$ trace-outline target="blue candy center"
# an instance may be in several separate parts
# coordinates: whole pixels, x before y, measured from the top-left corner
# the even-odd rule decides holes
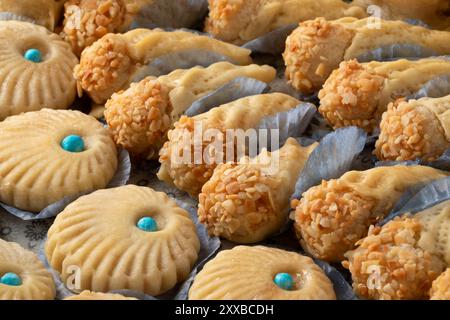
[[[5,285],[14,286],[18,286],[22,285],[22,281],[20,277],[17,274],[9,272],[9,273],[4,274],[0,279],[0,283]]]
[[[76,135],[70,135],[66,137],[61,141],[61,147],[66,151],[75,153],[82,152],[84,151],[85,147],[83,139],[80,136]]]
[[[42,62],[42,52],[37,49],[28,49],[24,54],[24,58],[29,61],[33,62],[38,63]]]
[[[286,273],[279,273],[275,276],[274,281],[274,283],[279,287],[282,289],[287,290],[292,290],[292,289],[294,286],[294,279],[290,274]]]
[[[158,230],[157,224],[155,220],[153,218],[149,217],[142,217],[137,223],[138,228],[146,232],[154,232]]]

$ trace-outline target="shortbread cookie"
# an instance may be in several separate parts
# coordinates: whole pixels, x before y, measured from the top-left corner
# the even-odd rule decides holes
[[[156,78],[148,77],[138,83],[134,83],[125,91],[114,94],[106,104],[105,117],[116,144],[125,148],[134,156],[151,159],[155,157],[166,139],[167,132],[170,128],[192,104],[195,101],[230,82],[240,77],[251,78],[268,83],[275,79],[276,70],[269,66],[250,65],[246,66],[236,66],[227,62],[219,62],[205,68],[199,66],[184,70],[176,70],[167,75]]]
[[[68,45],[57,35],[52,33],[43,27],[26,22],[12,21],[0,21],[0,80],[1,84],[0,91],[0,121],[11,115],[15,115],[24,112],[39,110],[44,107],[54,109],[65,109],[75,100],[76,90],[76,82],[73,77],[72,72],[78,61]]]
[[[450,300],[450,268],[446,268],[448,269],[443,273],[433,282],[431,290],[430,289],[430,294],[431,300]]]
[[[375,155],[381,160],[404,161],[420,159],[426,161],[433,161],[439,158],[450,146],[450,96],[439,98],[424,98],[417,100],[409,100],[401,99],[388,105],[388,110],[382,116],[380,137],[376,143]]]
[[[187,212],[181,208],[164,193],[147,188],[129,185],[113,189],[101,190],[80,198],[71,204],[58,216],[48,232],[48,239],[45,246],[46,256],[51,266],[60,273],[62,280],[66,281],[71,275],[68,271],[71,266],[78,266],[80,274],[80,286],[77,290],[90,290],[98,292],[108,292],[113,290],[128,289],[156,296],[170,290],[178,283],[186,279],[198,257],[200,245],[195,226]]]
[[[445,265],[439,257],[421,247],[420,242],[422,226],[416,219],[405,217],[396,219],[381,227],[371,227],[368,236],[357,243],[358,248],[345,254],[349,261],[344,261],[344,266],[348,268],[352,274],[353,286],[356,293],[361,297],[369,299],[398,300],[404,300],[427,299],[432,283],[444,269]]]
[[[336,296],[331,282],[320,267],[316,265],[311,258],[296,253],[278,249],[260,246],[253,247],[239,246],[229,250],[221,251],[214,259],[207,263],[203,269],[196,277],[189,291],[189,300],[335,300]]]
[[[332,127],[336,128],[356,125],[370,132],[378,128],[383,113],[387,110],[389,103],[393,102],[399,98],[403,98],[414,94],[425,86],[430,81],[450,74],[450,60],[439,58],[429,58],[411,61],[403,59],[390,62],[381,62],[359,63],[355,60],[342,62],[339,68],[334,71],[328,79],[319,93],[320,103],[319,111]]]
[[[282,148],[272,153],[264,152],[253,159],[246,158],[237,163],[220,164],[214,171],[213,176],[203,187],[199,197],[199,208],[198,213],[200,222],[206,225],[209,233],[237,243],[253,243],[261,241],[281,229],[288,219],[289,207],[289,200],[294,191],[296,183],[310,155],[317,145],[316,143],[309,147],[303,147],[294,139],[290,138]]]
[[[10,18],[21,19],[27,19],[45,27],[52,31],[54,30],[62,15],[62,10],[65,0],[0,0],[0,12],[6,15],[8,14],[15,15]]]
[[[394,166],[392,167],[380,167],[365,171],[352,171],[345,174],[340,178],[327,181],[323,181],[321,185],[312,188],[305,192],[301,200],[294,200],[292,204],[295,209],[295,228],[301,244],[304,249],[317,258],[333,262],[342,261],[346,252],[354,248],[355,244],[368,233],[369,226],[383,219],[390,211],[408,188],[435,180],[445,178],[449,173],[423,166]]]
[[[0,201],[8,205],[32,212],[38,212],[51,204],[68,196],[72,196],[106,187],[115,173],[118,166],[118,160],[117,149],[106,128],[94,118],[77,111],[43,109],[43,110],[10,117],[0,123],[0,191]]]
[[[91,291],[86,290],[77,295],[71,296],[64,299],[65,300],[118,300],[137,300],[136,298],[126,297],[122,295],[118,294],[106,293],[91,292]]]
[[[375,20],[371,18],[362,19],[344,18],[333,21],[328,21],[322,18],[304,22],[289,36],[286,42],[286,49],[283,56],[286,66],[286,77],[294,88],[304,93],[312,93],[320,89],[333,70],[337,69],[342,61],[357,59],[361,61],[367,61],[378,60],[370,53],[377,49],[385,49],[396,44],[398,48],[393,48],[390,55],[382,58],[409,58],[426,57],[450,54],[450,32],[432,30],[400,21]],[[403,48],[398,46],[403,44]]]
[[[80,87],[87,92],[96,103],[104,103],[114,93],[128,87],[131,82],[137,77],[142,80],[142,74],[148,75],[148,66],[153,60],[169,54],[204,51],[209,51],[237,65],[246,65],[251,63],[250,50],[238,47],[206,36],[184,31],[178,31],[166,32],[159,29],[136,29],[123,34],[108,34],[83,51],[79,65],[75,69],[74,73]]]
[[[174,124],[174,129],[169,131],[167,140],[160,152],[160,159],[161,167],[158,173],[159,179],[173,185],[197,198],[202,187],[211,177],[216,166],[226,161],[235,161],[239,159],[228,159],[232,156],[237,157],[237,151],[232,155],[227,155],[226,131],[230,129],[232,133],[237,133],[239,129],[244,131],[257,128],[264,117],[291,110],[300,105],[300,101],[290,96],[280,93],[271,93],[246,97],[212,109],[205,113],[192,117],[182,116],[180,120]],[[209,161],[195,161],[196,147],[201,146],[201,155],[211,152]],[[223,148],[223,161],[214,155],[216,151],[212,150],[213,144],[220,144]],[[237,144],[239,140],[229,136],[229,143]],[[200,131],[200,127],[204,136],[198,137],[194,135],[195,131]],[[206,137],[207,132],[215,133],[214,137]]]
[[[54,282],[51,273],[47,271],[42,263],[35,254],[30,251],[26,250],[16,243],[8,242],[0,239],[0,300],[53,300],[56,294]]]

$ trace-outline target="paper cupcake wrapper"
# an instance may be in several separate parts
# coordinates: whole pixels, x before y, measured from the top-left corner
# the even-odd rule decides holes
[[[450,75],[443,75],[433,79],[429,81],[420,89],[415,93],[407,99],[419,99],[424,97],[437,98],[443,97],[449,95],[450,95]],[[449,59],[446,56],[445,59]]]
[[[28,22],[30,23],[37,24],[37,22],[35,20],[25,16],[18,15],[14,13],[10,12],[0,12],[0,20],[3,21],[11,21],[9,20],[16,21]]]
[[[48,206],[38,213],[35,213],[19,209],[0,202],[0,206],[9,213],[25,221],[46,219],[55,217],[64,210],[66,206],[81,196],[93,192],[92,191],[66,197]],[[117,170],[115,174],[107,186],[107,188],[113,188],[125,185],[128,181],[130,177],[131,167],[131,163],[129,153],[123,149],[119,153],[119,162]]]
[[[403,58],[412,59],[426,58],[427,57],[436,56],[440,55],[438,53],[428,48],[419,45],[413,44],[394,44],[381,47],[367,52],[357,57],[358,62],[383,61],[390,61]]]
[[[311,154],[304,168],[296,185],[294,193],[290,199],[300,199],[303,193],[312,187],[320,184],[324,180],[334,179],[338,178],[351,169],[353,163],[357,157],[364,149],[366,142],[367,135],[365,131],[356,127],[346,127],[348,128],[339,129],[334,132],[329,134],[323,138],[318,147]]]
[[[176,28],[191,27],[203,20],[207,12],[208,8],[207,0],[179,0],[175,1],[161,0],[153,0],[149,5],[143,6],[139,12],[134,17],[128,29],[145,28],[151,28],[159,27],[163,28],[167,27]]]
[[[450,200],[450,177],[436,180],[426,185],[417,186],[408,190],[401,198],[392,211],[384,220],[380,222],[381,226],[392,220],[396,217],[401,216],[407,213],[415,214],[445,201]]]
[[[428,29],[432,29],[428,24],[423,21],[419,19],[414,19],[408,18],[410,19],[406,19],[403,21],[411,25],[423,27]]]
[[[288,36],[297,28],[298,24],[290,24],[283,27],[277,29],[255,39],[243,45],[242,47],[250,50],[254,53],[258,53],[276,55],[280,54],[284,51],[285,47],[285,43]]]
[[[281,147],[286,141],[290,137],[296,138],[302,135],[308,127],[317,110],[316,106],[310,103],[301,103],[295,108],[285,112],[281,112],[274,115],[263,118],[257,130],[267,130],[269,131],[274,129],[278,130],[279,136],[279,141],[278,145]],[[269,140],[266,146],[271,146],[273,142]],[[268,138],[272,137],[268,134]],[[274,150],[269,150],[270,151],[276,151]]]
[[[337,300],[358,300],[351,286],[348,281],[347,282],[342,273],[328,263],[324,261],[313,258],[314,262],[322,269],[333,284]]]
[[[148,76],[154,76],[156,77],[168,74],[173,71],[179,69],[188,69],[197,66],[207,67],[215,63],[225,61],[236,64],[236,62],[225,56],[211,51],[201,50],[187,50],[163,55],[153,60],[147,65],[140,67],[131,78],[131,82],[138,82]]]
[[[209,236],[205,227],[198,221],[197,210],[193,205],[174,199],[180,207],[186,210],[190,215],[195,224],[197,230],[197,234],[200,241],[200,249],[197,262],[191,271],[188,279],[179,284],[174,288],[164,294],[157,297],[154,297],[141,292],[137,292],[132,290],[112,290],[111,293],[117,293],[129,297],[133,297],[142,300],[186,300],[188,295],[188,291],[193,280],[199,268],[203,266],[219,249],[221,245],[219,238]],[[57,294],[56,299],[60,300],[77,294],[67,288],[60,277],[59,273],[50,266],[45,254],[44,245],[43,245],[38,255],[40,259],[51,273],[55,281]]]
[[[269,90],[269,86],[265,83],[252,78],[241,77],[237,78],[211,93],[197,100],[186,110],[185,115],[192,117],[199,114],[204,113],[215,107],[249,96],[261,94],[266,92]]]

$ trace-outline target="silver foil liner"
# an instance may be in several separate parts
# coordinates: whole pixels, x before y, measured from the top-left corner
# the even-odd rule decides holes
[[[197,234],[200,241],[200,250],[198,255],[198,259],[189,276],[186,280],[179,284],[174,288],[160,296],[156,297],[151,296],[144,293],[131,290],[114,290],[110,292],[120,294],[129,297],[133,297],[142,300],[167,300],[171,299],[180,300],[186,300],[188,295],[188,291],[193,280],[199,268],[201,268],[219,249],[221,245],[219,238],[209,236],[206,229],[198,220],[196,207],[190,204],[174,199],[180,207],[187,211],[190,215],[195,224],[197,230]],[[45,266],[51,273],[55,281],[57,294],[56,299],[60,300],[78,294],[68,289],[61,279],[59,273],[50,266],[45,254],[44,246],[42,246],[38,256]]]
[[[392,44],[371,50],[357,57],[358,62],[383,61],[390,61],[403,58],[412,59],[426,58],[427,57],[436,56],[440,55],[438,53],[428,48],[419,45],[413,44]]]
[[[63,211],[66,206],[81,196],[92,192],[93,191],[66,197],[48,206],[38,213],[35,213],[19,209],[0,202],[0,206],[9,213],[25,221],[46,219],[56,217],[59,213]],[[119,158],[118,167],[115,174],[107,186],[107,188],[113,188],[125,185],[130,178],[131,166],[130,156],[126,150],[122,149],[119,153]]]
[[[382,221],[381,220],[380,225],[383,225],[392,220],[396,217],[401,216],[407,213],[414,214],[437,205],[442,202],[450,200],[450,177],[436,180],[426,185],[417,186],[406,191],[390,214]]]
[[[434,98],[438,98],[450,95],[450,75],[442,75],[431,80],[424,84],[421,89],[420,89],[415,93],[407,99],[418,99],[426,97]]]
[[[290,24],[283,27],[277,29],[255,39],[243,45],[242,47],[248,49],[252,50],[253,53],[258,53],[276,55],[280,54],[284,51],[285,47],[285,43],[288,36],[294,31],[298,24]]]
[[[18,15],[14,13],[8,12],[0,12],[0,21],[11,21],[9,20],[16,21],[28,22],[30,23],[37,24],[37,22],[35,20],[25,16]]]
[[[320,184],[324,180],[328,180],[338,178],[351,169],[353,163],[357,157],[364,149],[366,142],[367,135],[365,131],[356,127],[349,127],[340,129],[334,132],[329,134],[323,138],[319,145],[311,154],[297,182],[294,193],[290,199],[300,199],[303,193],[312,187]]]
[[[144,28],[153,28],[157,27],[166,28],[187,28],[192,27],[201,22],[207,13],[208,8],[208,4],[207,0],[179,0],[175,1],[161,0],[151,0],[148,5],[142,7],[140,11],[135,15],[130,25],[129,29]]]
[[[186,116],[192,117],[199,114],[204,113],[215,107],[249,96],[261,94],[266,92],[269,90],[269,86],[265,83],[252,78],[241,77],[233,80],[220,88],[196,101],[189,107],[185,113]]]

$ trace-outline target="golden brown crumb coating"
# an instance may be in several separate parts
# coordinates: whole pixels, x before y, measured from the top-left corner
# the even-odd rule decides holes
[[[138,83],[132,83],[129,89],[115,94],[108,101],[105,106],[105,117],[110,131],[116,144],[126,149],[134,156],[142,158],[151,159],[158,155],[159,150],[165,140],[166,135],[171,125],[170,115],[172,108],[169,97],[169,88],[156,80],[155,78],[149,77]]]
[[[450,143],[447,139],[446,134],[441,123],[435,115],[423,103],[432,102],[437,99],[424,98],[419,100],[406,101],[402,99],[389,104],[387,112],[383,113],[381,124],[381,130],[379,139],[376,143],[375,155],[381,160],[396,161],[404,161],[420,159],[426,161],[432,161],[438,158],[450,147]]]
[[[311,93],[321,88],[321,87],[331,72],[338,67],[339,63],[344,60],[345,51],[352,41],[353,32],[338,24],[327,21],[323,18],[317,18],[317,19],[300,23],[300,26],[286,39],[286,48],[283,55],[286,67],[286,77],[290,84],[296,89],[305,93]]]
[[[368,236],[357,243],[358,248],[346,254],[348,260],[342,264],[349,269],[352,275],[353,287],[356,293],[361,297],[369,299],[388,300],[408,300],[427,299],[432,282],[442,272],[444,265],[440,259],[419,247],[417,243],[420,237],[421,227],[419,221],[406,217],[394,219],[382,227],[371,227]]]
[[[367,130],[371,131],[377,127],[381,116],[378,109],[378,102],[380,94],[385,79],[356,61],[356,59],[340,63],[339,69],[335,70],[324,84],[323,88],[319,93],[320,104],[319,111],[330,124],[335,128],[350,126],[358,126]]]
[[[433,283],[431,288],[430,293],[431,300],[450,300],[450,268],[447,268],[445,272],[440,275]]]

